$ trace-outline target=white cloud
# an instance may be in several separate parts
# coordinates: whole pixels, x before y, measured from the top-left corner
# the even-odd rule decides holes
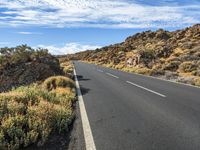
[[[63,46],[61,47],[53,45],[39,45],[36,47],[44,48],[48,49],[51,54],[59,55],[66,54],[71,54],[82,51],[87,50],[93,50],[97,48],[99,48],[102,46],[95,45],[83,44],[77,43],[73,42],[75,43],[67,43]]]
[[[0,42],[0,45],[7,45],[11,43],[8,42]]]
[[[43,33],[32,32],[20,31],[22,32],[17,32],[18,34],[27,35],[41,35]]]
[[[200,22],[199,11],[200,13],[200,5],[192,5],[194,4],[180,6],[176,5],[172,6],[155,6],[145,5],[139,4],[134,1],[122,0],[61,0],[13,0],[0,0],[0,7],[4,7],[8,9],[4,12],[0,12],[5,15],[0,18],[0,25],[23,26],[32,25],[54,27],[83,27],[118,28],[136,28],[172,26],[172,25],[177,26],[192,24]]]

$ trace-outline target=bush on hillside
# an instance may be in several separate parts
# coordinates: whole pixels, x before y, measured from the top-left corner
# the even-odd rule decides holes
[[[47,49],[43,49],[39,48],[35,50],[30,47],[26,45],[22,45],[20,46],[19,46],[11,48],[6,47],[2,48],[0,48],[0,66],[7,67],[11,65],[22,63],[28,62],[33,60],[36,59],[43,57],[50,56]]]
[[[195,83],[196,86],[200,86],[200,77],[199,77],[197,78],[196,78],[194,83]]]
[[[144,50],[140,50],[138,51],[141,56],[141,58],[145,59],[149,59],[150,60],[155,59],[155,51],[150,49],[146,49]]]
[[[73,67],[69,66],[66,66],[66,68],[65,66],[63,70],[66,75],[69,74],[71,74],[73,71]]]
[[[177,71],[176,70],[178,69],[181,62],[179,61],[172,61],[163,66],[163,70]]]
[[[152,74],[152,70],[147,68],[138,68],[135,72],[139,74],[150,75]]]
[[[200,69],[198,69],[194,71],[193,70],[192,75],[197,76],[199,76],[200,78]]]
[[[61,67],[63,68],[63,71],[65,75],[71,77],[71,76],[73,73],[73,67],[72,62],[63,62],[65,63],[61,63]]]
[[[45,80],[43,84],[43,87],[48,90],[52,90],[57,88],[58,87],[66,88],[67,87],[73,88],[75,87],[74,82],[73,80],[67,77],[61,76],[54,76],[52,77],[51,77]]]
[[[197,68],[197,64],[196,66],[193,62],[187,61],[189,62],[183,62],[181,65],[180,63],[179,70],[184,73],[188,73],[196,70]]]
[[[8,93],[4,93],[0,94],[0,149],[5,150],[15,150],[23,148],[28,146],[32,144],[37,144],[39,147],[45,143],[52,132],[56,132],[60,133],[63,132],[68,131],[68,128],[72,121],[73,117],[72,102],[75,96],[75,90],[70,85],[61,83],[57,84],[63,87],[62,91],[58,88],[51,91],[43,88],[38,85],[34,85],[27,87],[21,87]],[[68,78],[64,78],[68,82]],[[63,92],[64,90],[69,92]]]

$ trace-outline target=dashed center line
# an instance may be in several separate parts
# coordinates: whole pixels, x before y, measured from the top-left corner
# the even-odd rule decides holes
[[[150,92],[165,98],[166,96],[160,93],[147,88],[134,83],[130,81],[125,81],[128,83],[132,85],[142,89]],[[110,73],[106,72],[106,74],[113,77],[118,79],[119,77]],[[103,73],[105,71],[98,69],[96,70]]]
[[[106,74],[115,78],[119,78],[119,77],[114,75],[110,73],[106,73]]]
[[[105,71],[98,69],[97,70],[97,71],[103,73]]]
[[[145,90],[160,96],[162,97],[166,97],[166,96],[157,92],[144,87],[129,81],[125,81],[128,83],[132,85]]]

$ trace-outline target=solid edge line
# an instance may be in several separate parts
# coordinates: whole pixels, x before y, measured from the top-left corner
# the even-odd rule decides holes
[[[96,150],[96,148],[93,137],[90,125],[87,114],[85,107],[85,106],[82,95],[80,88],[79,82],[78,81],[76,71],[74,67],[75,84],[76,83],[77,92],[79,104],[81,117],[83,129],[84,136],[86,148],[86,150]]]
[[[115,78],[120,78],[110,73],[106,73],[106,74]]]
[[[129,81],[125,81],[128,83],[137,87],[145,90],[158,95],[162,97],[167,97],[164,95],[159,93],[144,87]]]

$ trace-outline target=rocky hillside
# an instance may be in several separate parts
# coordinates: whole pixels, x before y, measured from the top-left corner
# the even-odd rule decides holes
[[[87,51],[78,53],[74,55],[68,55],[67,59],[71,60],[72,59],[85,61],[118,69],[126,71],[139,73],[149,75],[156,76],[177,81],[198,85],[200,85],[200,23],[191,27],[185,29],[172,32],[167,31],[160,29],[154,32],[152,31],[148,31],[136,34],[127,38],[124,42],[118,44],[112,45],[91,51]]]
[[[0,51],[0,92],[6,91],[19,86],[24,85],[29,85],[29,84],[37,81],[41,81],[51,76],[62,73],[61,72],[60,67],[58,59],[57,59],[51,55],[50,55],[46,49],[39,49],[35,50],[30,47],[26,45],[16,47],[12,48],[1,48]]]
[[[72,77],[73,66],[68,61],[67,63],[63,60],[59,60],[59,57],[52,56],[46,49],[33,49],[25,45],[12,48],[0,48],[0,150],[43,150],[47,149],[50,150],[67,149],[69,145],[70,134],[69,133],[75,116],[74,109],[74,103],[76,98],[74,81],[69,77]]]

